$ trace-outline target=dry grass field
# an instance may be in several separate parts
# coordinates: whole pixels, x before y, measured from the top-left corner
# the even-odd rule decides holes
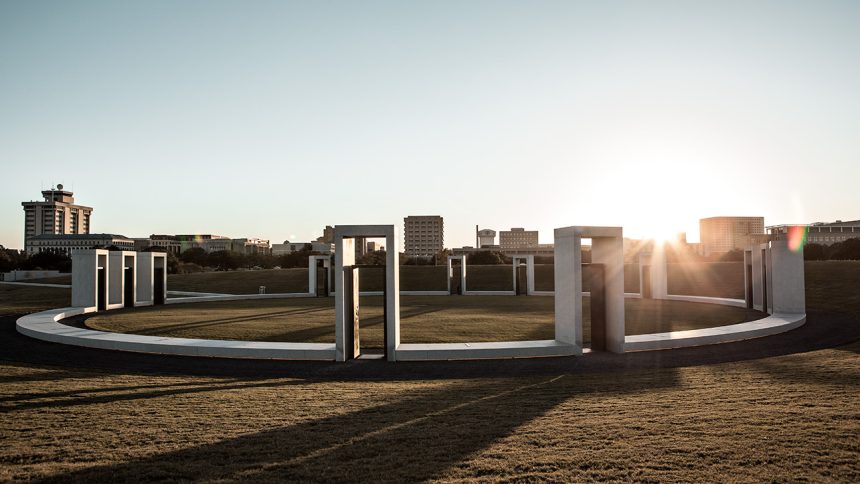
[[[334,298],[303,298],[293,299],[199,303],[145,308],[110,312],[86,319],[87,326],[98,330],[174,337],[270,341],[311,342],[334,342]],[[494,296],[402,296],[401,301],[401,338],[404,343],[503,341],[550,339],[554,337],[554,301],[552,297]],[[627,334],[636,334],[691,329],[737,323],[762,318],[763,313],[740,308],[680,302],[643,300],[626,300]],[[381,348],[383,344],[383,297],[361,297],[361,340],[363,348]],[[589,299],[584,298],[584,341],[590,341],[590,312]]]
[[[0,365],[0,438],[0,478],[63,481],[229,480],[382,481],[518,479],[717,482],[792,481],[860,481],[860,388],[860,345],[757,361],[655,371],[469,380],[387,381],[307,381],[274,378],[248,379],[137,375]]]
[[[71,356],[62,366],[26,363],[0,352],[0,481],[31,480],[51,482],[185,480],[222,481],[365,481],[396,482],[425,480],[482,482],[496,480],[719,482],[860,482],[860,341],[841,346],[782,356],[701,366],[635,368],[609,372],[579,371],[576,366],[550,374],[508,377],[357,380],[337,376],[311,378],[196,376],[155,371],[156,355],[147,371],[82,369]],[[811,326],[825,318],[836,318],[845,325],[860,325],[860,263],[807,263],[807,297]],[[0,315],[57,306],[68,299],[68,290],[16,289],[0,284]],[[8,327],[15,320],[3,317],[3,348],[22,342]],[[123,368],[123,353],[95,352],[104,356],[103,367]],[[36,343],[40,351],[58,351],[56,345]],[[354,363],[386,367],[386,362]]]
[[[52,308],[65,307],[71,305],[71,289],[0,284],[0,316],[30,313]]]
[[[256,293],[260,285],[266,286],[268,292],[307,292],[307,268],[291,269],[197,273],[169,275],[168,284],[172,290],[185,291],[243,294]],[[669,293],[678,294],[690,294],[738,298],[742,297],[743,271],[742,262],[699,262],[693,263],[673,263],[668,266]],[[447,290],[446,266],[401,266],[401,289],[406,290]],[[512,266],[508,265],[494,266],[468,266],[469,288],[473,290],[513,290]],[[552,291],[554,286],[553,266],[549,264],[536,264],[535,269],[535,288],[539,291]],[[360,272],[362,290],[382,290],[382,268],[368,267]],[[638,264],[625,264],[625,292],[635,293],[639,292]],[[71,284],[70,276],[27,281],[43,283]]]

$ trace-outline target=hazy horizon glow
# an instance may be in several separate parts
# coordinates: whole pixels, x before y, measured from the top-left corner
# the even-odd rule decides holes
[[[24,214],[19,202],[39,198],[39,190],[63,182],[81,204],[94,207],[92,231],[139,237],[152,234],[203,233],[304,242],[319,237],[325,224],[397,224],[400,238],[406,215],[437,214],[445,218],[445,246],[473,245],[475,224],[498,231],[518,227],[539,231],[542,244],[552,242],[552,228],[574,225],[621,225],[629,237],[662,236],[684,230],[696,241],[699,218],[723,215],[763,215],[767,225],[860,219],[860,2],[490,2],[165,2],[0,2],[0,158],[4,181],[0,195],[0,245],[22,248]]]

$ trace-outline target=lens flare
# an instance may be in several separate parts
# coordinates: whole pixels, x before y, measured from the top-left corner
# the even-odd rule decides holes
[[[802,251],[806,243],[808,232],[808,226],[790,226],[787,233],[788,237],[788,245],[789,249],[795,252]]]

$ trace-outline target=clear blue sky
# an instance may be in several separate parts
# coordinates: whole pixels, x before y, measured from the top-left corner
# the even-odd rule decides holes
[[[23,200],[39,199],[39,190],[60,182],[75,190],[78,202],[95,207],[92,230],[142,237],[153,233],[208,233],[306,241],[319,235],[325,224],[401,223],[406,214],[444,215],[447,247],[473,244],[474,225],[500,230],[515,226],[541,230],[541,242],[552,242],[552,228],[576,224],[623,225],[628,236],[645,236],[657,231],[688,230],[695,240],[698,218],[719,215],[761,215],[771,224],[860,218],[860,2],[721,1],[717,2],[505,2],[501,1],[411,2],[0,1],[0,245],[23,247]]]

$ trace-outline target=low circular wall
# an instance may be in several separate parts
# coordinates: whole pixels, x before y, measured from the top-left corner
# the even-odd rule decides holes
[[[27,336],[46,341],[85,347],[159,354],[232,358],[311,360],[335,361],[335,343],[292,343],[176,338],[106,332],[74,327],[59,323],[63,319],[90,312],[80,308],[60,308],[22,316],[16,323],[16,331]],[[759,320],[710,328],[629,336],[625,336],[625,351],[648,351],[716,344],[762,337],[785,332],[803,325],[806,320],[806,314],[774,314]],[[491,358],[510,358],[546,356],[567,356],[579,354],[574,347],[553,340],[465,343],[401,344],[397,350],[397,360],[437,360]],[[268,294],[264,295],[226,295],[169,299],[168,304],[259,299],[310,297],[305,294]],[[668,296],[673,300],[736,306],[744,304],[742,300],[693,296]],[[637,293],[626,297],[640,297]]]

